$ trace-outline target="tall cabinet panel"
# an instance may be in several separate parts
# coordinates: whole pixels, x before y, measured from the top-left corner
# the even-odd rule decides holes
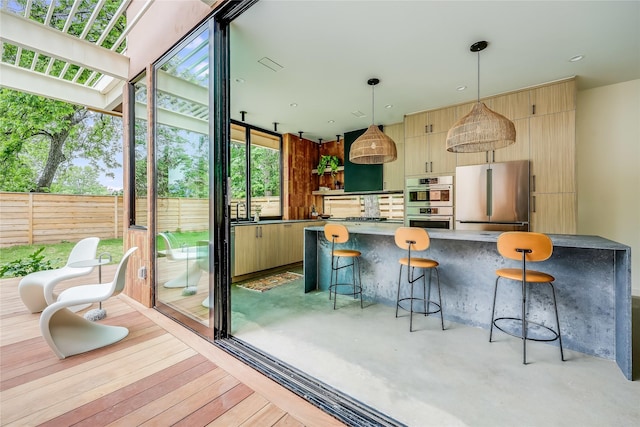
[[[564,112],[531,118],[530,122],[531,148],[531,163],[532,191],[542,193],[575,192],[575,111]]]
[[[397,159],[396,161],[383,164],[383,190],[388,191],[398,190],[401,191],[404,189],[405,159],[404,154],[404,123],[396,123],[396,124],[384,126],[384,133],[390,137],[395,142],[397,151]]]
[[[423,136],[409,137],[405,139],[405,176],[425,175],[428,171],[428,165],[427,154],[428,150],[427,143],[427,139],[426,135],[421,135]]]

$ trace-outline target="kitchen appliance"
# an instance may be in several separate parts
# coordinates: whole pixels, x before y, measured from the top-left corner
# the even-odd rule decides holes
[[[455,216],[456,222],[455,229],[460,230],[524,231],[529,231],[529,160],[456,167],[456,191],[455,200],[456,212]]]
[[[450,229],[454,229],[454,207],[453,176],[440,176],[436,177],[425,177],[409,178],[406,180],[405,197],[405,225],[412,227],[431,228]]]

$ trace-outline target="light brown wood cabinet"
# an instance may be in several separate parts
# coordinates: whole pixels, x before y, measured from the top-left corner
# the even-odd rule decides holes
[[[429,167],[427,158],[428,156],[427,136],[425,135],[405,138],[405,176],[424,175],[428,172],[428,167]]]
[[[577,207],[576,193],[536,193],[531,196],[530,215],[530,227],[531,231],[553,234],[575,234],[577,227],[576,215]]]
[[[276,266],[280,251],[278,237],[275,228],[276,224],[267,224],[263,225],[244,225],[235,227],[234,270],[233,276],[238,276],[270,268]]]
[[[532,89],[530,91],[530,101],[532,105],[532,115],[539,116],[576,109],[576,99],[575,78],[567,81]]]
[[[536,193],[546,193],[575,192],[575,111],[572,110],[548,115],[531,117],[530,122],[531,153],[530,157],[531,192]]]
[[[456,153],[451,153],[446,150],[446,139],[447,131],[415,137],[405,139],[405,176],[454,174],[456,165]]]
[[[311,225],[317,225],[318,221],[312,222],[290,222],[236,226],[235,231],[234,254],[234,265],[233,276],[239,276],[303,261],[304,235],[304,228]]]
[[[390,125],[384,126],[384,133],[390,137],[395,142],[398,156],[396,161],[383,164],[383,190],[388,191],[397,190],[402,191],[404,188],[405,163],[404,142],[404,124],[403,122]]]
[[[405,137],[414,137],[434,133],[447,132],[454,123],[456,119],[456,107],[449,107],[441,109],[418,113],[405,116],[405,130],[404,128]]]

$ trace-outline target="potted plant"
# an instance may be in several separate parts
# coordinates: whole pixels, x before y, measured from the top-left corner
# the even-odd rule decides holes
[[[327,166],[329,166],[332,178],[337,174],[339,164],[339,160],[337,156],[329,155],[322,155],[319,162],[318,167],[318,175],[324,174]]]

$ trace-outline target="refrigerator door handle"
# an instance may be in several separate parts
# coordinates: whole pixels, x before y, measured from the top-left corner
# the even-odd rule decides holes
[[[492,216],[492,169],[487,169],[486,172],[486,192],[487,198],[486,209],[486,213],[489,218]]]

